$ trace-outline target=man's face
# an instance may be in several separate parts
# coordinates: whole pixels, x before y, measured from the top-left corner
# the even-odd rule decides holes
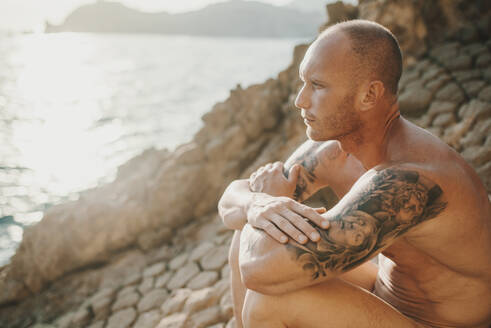
[[[295,104],[301,110],[301,114],[307,127],[307,134],[310,139],[317,141],[338,139],[359,129],[362,125],[359,115],[355,108],[355,101],[357,81],[353,80],[352,58],[350,58],[349,41],[341,32],[335,32],[313,43],[309,48],[300,66],[300,77],[304,83],[296,99]]]
[[[328,235],[329,239],[339,245],[342,245],[348,247],[356,247],[361,245],[368,238],[372,238],[374,233],[373,226],[363,218],[351,216],[348,216],[338,221],[332,221],[331,226],[328,231]]]

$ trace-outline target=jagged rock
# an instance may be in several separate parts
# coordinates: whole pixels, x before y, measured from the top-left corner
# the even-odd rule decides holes
[[[432,120],[436,115],[440,114],[447,113],[453,113],[457,109],[457,105],[456,104],[452,102],[440,101],[434,101],[428,110],[427,114]]]
[[[432,94],[433,94],[443,87],[447,82],[451,80],[450,76],[446,74],[442,74],[436,78],[432,80],[430,80],[425,84],[425,88]]]
[[[101,320],[102,321],[98,321],[93,323],[89,326],[86,328],[104,328],[104,326],[105,322]]]
[[[142,314],[140,315],[134,325],[135,328],[154,328],[158,324],[161,319],[160,311],[158,310],[154,310]]]
[[[166,317],[160,321],[156,328],[186,328],[186,323],[188,318],[187,314],[183,313],[177,313],[179,314],[174,314],[170,316]]]
[[[207,327],[210,328],[225,328],[225,324],[221,323],[217,324]]]
[[[209,242],[202,242],[197,248],[193,250],[189,258],[190,261],[196,261],[198,260],[208,253],[209,251],[215,247],[215,246],[213,243]]]
[[[401,113],[410,116],[415,116],[419,115],[426,110],[432,99],[432,93],[423,86],[421,82],[417,81],[411,83],[406,87],[404,92],[400,95],[399,100],[399,106]]]
[[[470,163],[476,168],[490,161],[491,161],[491,148],[476,146],[472,146],[468,148],[467,148],[462,152],[462,156]]]
[[[212,250],[202,258],[200,262],[203,269],[206,270],[216,270],[221,269],[224,264],[228,261],[228,246],[222,246],[216,248]]]
[[[56,327],[61,328],[70,328],[71,326],[72,319],[74,315],[74,313],[73,312],[70,312],[66,313],[62,316],[57,319],[56,318],[55,325]]]
[[[113,314],[109,319],[106,328],[125,328],[130,327],[136,318],[136,312],[134,308],[126,308],[128,309],[121,310]]]
[[[478,80],[472,80],[474,81],[470,81],[463,83],[463,87],[466,92],[468,96],[473,97],[477,96],[479,92],[486,84],[484,81]]]
[[[169,271],[167,272],[157,278],[155,283],[155,287],[158,288],[162,288],[166,287],[167,284],[171,278],[173,274],[174,273]]]
[[[143,271],[143,276],[146,277],[152,277],[161,274],[165,271],[166,267],[166,263],[157,263],[147,268]]]
[[[226,326],[226,328],[237,328],[235,317],[234,317],[232,318],[228,321],[228,322]]]
[[[124,294],[123,294],[117,298],[116,302],[112,305],[112,311],[115,312],[122,309],[134,306],[136,304],[137,304],[140,299],[140,295],[136,292],[128,292]]]
[[[480,176],[484,183],[488,191],[489,190],[491,189],[491,161],[488,162],[479,168],[477,170],[478,175]]]
[[[142,276],[140,272],[136,272],[130,275],[124,280],[123,285],[128,286],[129,286],[140,283],[141,282],[141,278]]]
[[[213,288],[209,287],[204,289],[192,292],[187,299],[183,309],[187,312],[195,312],[211,306],[215,304],[219,298]]]
[[[489,85],[481,90],[478,95],[478,98],[484,101],[491,102],[491,85]]]
[[[438,91],[435,96],[437,100],[448,101],[458,103],[460,103],[465,100],[465,97],[461,89],[457,84],[453,83],[450,83]]]
[[[220,308],[219,306],[215,306],[198,312],[194,314],[190,317],[190,323],[191,327],[196,328],[204,328],[216,324],[222,320]]]
[[[84,327],[89,322],[90,318],[90,313],[86,307],[82,307],[77,311],[76,311],[72,318],[71,323],[74,327]]]
[[[462,83],[471,80],[479,79],[481,76],[481,74],[480,70],[476,69],[470,69],[472,70],[457,71],[452,74],[454,78],[458,80],[459,83]]]
[[[148,277],[146,278],[145,278],[138,288],[138,290],[140,293],[145,294],[151,290],[152,290],[154,286],[155,278],[153,277]]]
[[[169,268],[172,270],[176,270],[182,267],[186,262],[189,256],[189,254],[187,253],[183,253],[174,258],[169,264]]]
[[[446,58],[442,60],[444,65],[447,69],[454,70],[462,70],[471,68],[472,63],[472,59],[469,55],[462,54],[455,57],[446,57]]]
[[[476,67],[480,68],[484,68],[489,67],[489,66],[491,63],[491,55],[488,51],[487,53],[484,53],[479,56],[476,61]]]
[[[131,285],[123,288],[118,292],[117,297],[118,298],[129,293],[136,292],[136,290],[137,290],[135,285]]]
[[[462,118],[472,117],[476,120],[485,119],[491,117],[491,104],[478,100],[472,100],[463,106],[459,110],[459,116]]]
[[[147,294],[143,296],[143,297],[139,302],[137,308],[140,314],[141,313],[151,310],[155,308],[159,308],[169,296],[169,293],[164,289],[154,289]]]
[[[172,234],[172,230],[168,227],[161,227],[158,229],[154,229],[140,233],[137,239],[137,243],[141,249],[145,251],[155,247],[165,242],[170,238]]]
[[[191,262],[177,271],[168,283],[167,286],[170,289],[175,289],[184,287],[187,283],[190,280],[200,272],[200,270],[197,264]]]
[[[452,124],[453,123],[455,123],[455,117],[453,113],[442,113],[437,115],[433,122],[433,125],[436,126],[440,127],[445,128]]]
[[[227,292],[222,296],[220,300],[220,304],[221,312],[223,317],[228,319],[232,317],[233,315],[233,303],[232,296],[231,292]]]
[[[110,306],[112,302],[112,298],[110,297],[102,297],[104,298],[99,298],[93,301],[90,306],[95,319],[97,320],[105,318],[109,315],[110,310]]]
[[[491,119],[486,119],[488,120],[483,120],[476,123],[473,129],[466,134],[461,140],[461,144],[465,147],[475,146],[480,145],[484,142],[484,139],[491,134]]]
[[[163,315],[167,316],[168,315],[176,313],[181,311],[186,301],[191,294],[193,292],[189,289],[176,289],[170,296],[162,305],[161,308]]]
[[[187,287],[194,290],[200,289],[211,286],[216,282],[218,281],[218,273],[215,271],[205,271],[200,273],[196,276],[190,281],[188,282]]]
[[[480,43],[473,43],[471,44],[466,46],[462,48],[462,52],[467,54],[473,57],[485,52],[489,51],[487,47],[484,45]]]
[[[445,70],[439,66],[433,65],[430,68],[425,71],[420,79],[421,83],[425,84],[438,78],[445,74]]]

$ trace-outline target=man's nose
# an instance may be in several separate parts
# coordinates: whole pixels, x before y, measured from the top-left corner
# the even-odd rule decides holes
[[[310,98],[308,94],[309,93],[305,84],[300,90],[298,93],[294,103],[297,108],[300,109],[309,109],[311,105]]]

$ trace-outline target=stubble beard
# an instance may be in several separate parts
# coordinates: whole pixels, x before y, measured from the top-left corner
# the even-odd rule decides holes
[[[352,138],[357,144],[362,142],[361,137],[358,133],[364,125],[354,107],[354,94],[350,94],[345,96],[339,105],[333,116],[315,122],[320,126],[315,130],[309,125],[306,132],[309,139],[316,141],[338,140],[339,141],[346,138]]]

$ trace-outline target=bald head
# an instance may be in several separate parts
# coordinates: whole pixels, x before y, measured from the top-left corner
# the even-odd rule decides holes
[[[400,48],[396,38],[388,29],[377,23],[364,20],[353,20],[336,24],[325,30],[319,37],[319,41],[337,32],[341,32],[346,35],[350,42],[350,48],[352,56],[353,72],[357,80],[363,80],[368,79],[382,81],[387,91],[393,95],[397,95],[398,84],[402,71],[402,56]]]

